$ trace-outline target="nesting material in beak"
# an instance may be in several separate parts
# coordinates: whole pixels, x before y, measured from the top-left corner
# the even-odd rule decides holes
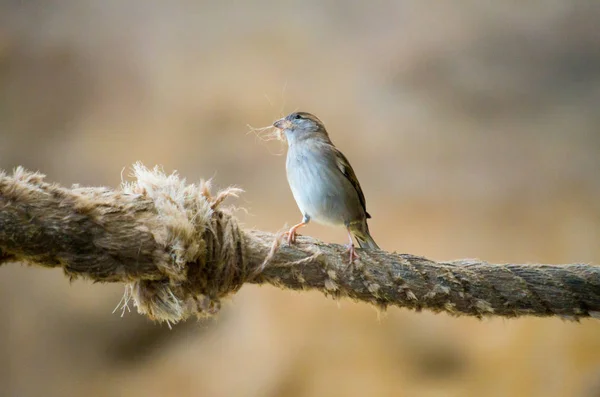
[[[281,130],[289,128],[291,125],[290,121],[285,119],[285,117],[274,122],[273,125],[274,127],[279,129]]]

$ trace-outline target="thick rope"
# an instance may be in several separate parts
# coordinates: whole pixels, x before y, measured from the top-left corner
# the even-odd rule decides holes
[[[0,263],[16,260],[47,267],[61,267],[69,277],[82,277],[102,282],[122,282],[127,286],[121,308],[133,302],[139,312],[159,321],[176,322],[194,316],[201,317],[215,314],[219,310],[222,299],[239,290],[244,283],[267,283],[284,288],[300,290],[315,289],[335,298],[348,297],[384,308],[393,305],[419,310],[424,309],[456,315],[513,317],[525,315],[558,316],[569,319],[600,316],[600,267],[581,264],[553,266],[541,265],[495,265],[473,260],[439,263],[417,256],[359,249],[360,260],[348,269],[345,247],[334,244],[324,244],[312,238],[300,237],[296,246],[280,245],[281,239],[270,233],[241,229],[235,217],[220,207],[224,199],[239,194],[239,189],[229,188],[212,197],[208,182],[188,185],[175,174],[167,175],[158,169],[149,170],[139,164],[134,167],[134,182],[125,184],[119,189],[73,187],[69,189],[43,182],[44,175],[17,169],[12,176],[0,173]]]
[[[518,317],[526,315],[545,316],[559,316],[565,319],[575,320],[586,317],[600,318],[600,267],[581,264],[549,266],[539,265],[492,264],[472,259],[438,263],[422,257],[408,254],[391,254],[386,252],[362,250],[360,262],[352,271],[346,270],[347,265],[343,260],[346,247],[334,244],[326,245],[307,237],[301,237],[292,254],[289,247],[283,245],[259,278],[250,282],[272,284],[295,290],[315,289],[335,298],[348,297],[354,300],[368,302],[383,309],[391,305],[413,309],[419,311],[424,309],[453,315]],[[258,257],[267,254],[269,237],[264,232],[252,231],[251,241],[265,241]],[[296,255],[296,250],[303,250],[313,255]],[[290,257],[298,259],[290,264]]]

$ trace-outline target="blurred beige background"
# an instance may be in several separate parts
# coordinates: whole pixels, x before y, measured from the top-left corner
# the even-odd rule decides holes
[[[249,210],[238,214],[246,226],[275,231],[301,220],[285,179],[283,148],[278,142],[263,143],[246,126],[262,127],[290,111],[312,111],[324,121],[335,143],[349,156],[366,194],[373,236],[383,248],[447,260],[474,256],[493,262],[532,263],[600,263],[600,2],[556,0],[516,2],[344,1],[210,1],[29,0],[25,2],[2,0],[0,4],[0,168],[9,169],[19,165],[46,173],[50,181],[117,187],[132,163],[162,164],[167,171],[177,170],[191,182],[214,176],[217,186],[238,185],[247,191],[236,204]],[[380,316],[368,306],[347,301],[335,302],[315,293],[294,293],[267,287],[245,286],[215,319],[176,325],[172,331],[134,313],[110,314],[122,295],[122,286],[70,282],[58,271],[35,269],[13,264],[0,268],[0,396],[292,396],[600,396],[600,322],[587,320],[577,325],[556,319],[478,320],[393,309]],[[344,243],[345,231],[312,225],[303,232],[330,241]]]

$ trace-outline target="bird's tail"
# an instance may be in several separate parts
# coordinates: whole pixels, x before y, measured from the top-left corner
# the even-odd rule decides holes
[[[370,234],[366,220],[360,228],[351,228],[351,232],[357,241],[360,248],[364,248],[375,249],[379,250],[380,249]]]

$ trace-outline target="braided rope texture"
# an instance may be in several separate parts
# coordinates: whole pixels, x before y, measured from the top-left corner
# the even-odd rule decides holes
[[[316,289],[333,298],[346,297],[385,308],[391,305],[413,309],[479,317],[493,316],[514,317],[526,315],[553,316],[576,320],[587,317],[600,318],[600,267],[586,264],[556,265],[495,265],[476,260],[437,262],[418,256],[374,250],[359,250],[360,260],[348,267],[346,247],[300,236],[296,245],[282,244],[280,235],[254,230],[242,230],[235,216],[221,204],[227,197],[236,196],[242,191],[236,188],[225,189],[212,196],[209,181],[189,185],[175,173],[168,175],[158,168],[149,169],[137,163],[133,168],[133,180],[114,190],[101,187],[63,187],[45,182],[44,175],[17,168],[11,176],[0,172],[0,263],[19,261],[42,267],[60,267],[69,278],[83,277],[98,282],[120,282],[126,285],[121,307],[124,311],[132,301],[140,313],[156,320],[172,323],[194,316],[203,317],[218,313],[222,300],[240,289],[244,283],[268,284],[294,290]]]

